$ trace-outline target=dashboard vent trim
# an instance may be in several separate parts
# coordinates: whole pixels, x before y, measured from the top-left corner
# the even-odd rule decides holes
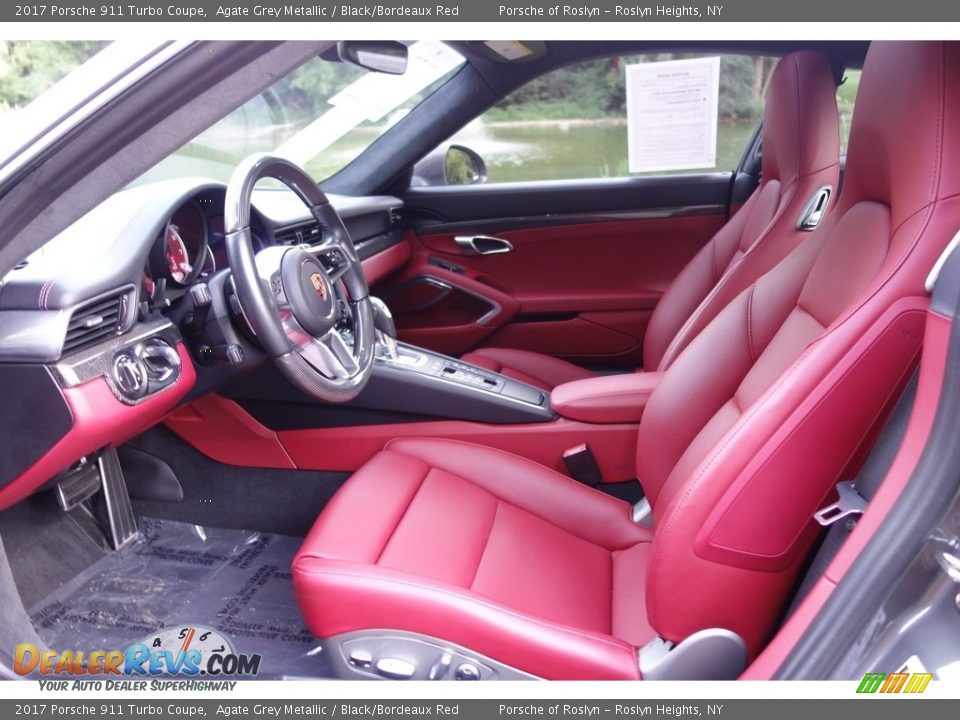
[[[274,235],[276,243],[280,245],[292,246],[304,244],[311,245],[319,244],[323,238],[323,233],[318,223],[312,222],[307,224],[285,228],[280,230],[276,231]]]
[[[63,354],[72,353],[91,346],[118,335],[128,329],[130,317],[131,298],[129,290],[112,292],[94,299],[73,310],[68,325],[63,346]]]

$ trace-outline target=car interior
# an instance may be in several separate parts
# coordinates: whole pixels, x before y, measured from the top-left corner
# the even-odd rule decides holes
[[[209,629],[238,651],[263,655],[259,678],[652,680],[761,678],[755,664],[805,599],[826,526],[849,514],[837,487],[863,469],[928,352],[933,284],[959,225],[960,45],[947,42],[653,43],[550,41],[514,62],[475,42],[448,43],[463,62],[353,160],[323,182],[282,154],[255,153],[237,163],[228,182],[197,176],[135,184],[107,197],[7,272],[0,284],[0,428],[0,634],[4,648],[25,642],[56,649],[120,649],[185,623]],[[763,114],[733,171],[488,183],[479,156],[468,184],[432,183],[437,148],[497,102],[550,70],[600,57],[665,52],[762,54],[778,60],[763,90]],[[848,71],[863,69],[844,154],[836,91]],[[314,54],[337,61],[335,43]]]

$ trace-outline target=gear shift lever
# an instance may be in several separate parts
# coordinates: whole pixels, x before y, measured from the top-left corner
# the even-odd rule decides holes
[[[370,301],[372,306],[378,346],[390,360],[396,360],[398,356],[396,341],[396,329],[392,314],[387,305],[378,297],[370,296]]]

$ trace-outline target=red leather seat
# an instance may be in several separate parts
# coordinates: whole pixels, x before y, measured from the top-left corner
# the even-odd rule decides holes
[[[634,646],[644,644],[655,635],[645,622],[643,572],[653,533],[633,523],[626,504],[533,462],[498,450],[451,440],[402,439],[394,441],[355,474],[333,498],[310,533],[294,563],[294,582],[310,627],[324,638],[360,628],[387,627],[425,631],[517,667],[532,670],[530,656],[539,657],[536,673],[559,678],[637,677]]]
[[[809,235],[796,229],[797,219],[815,191],[826,186],[836,190],[839,170],[839,126],[835,84],[827,59],[820,53],[806,51],[785,56],[778,65],[768,87],[763,125],[762,182],[749,199],[689,263],[667,289],[653,312],[644,338],[643,359],[647,370],[665,370],[686,346],[730,300],[776,264]],[[535,352],[502,348],[480,348],[463,356],[463,360],[545,389],[594,376],[593,372],[566,361]]]
[[[309,628],[321,639],[371,627],[404,630],[442,639],[533,674],[549,678],[638,678],[637,649],[655,636],[677,644],[703,628],[722,628],[739,634],[752,654],[763,647],[816,534],[810,515],[826,501],[916,364],[928,301],[923,282],[960,222],[960,44],[911,42],[873,44],[866,60],[852,127],[846,181],[835,211],[811,238],[727,305],[671,364],[647,403],[638,435],[637,472],[653,510],[653,533],[632,523],[629,506],[524,459],[487,448],[441,440],[395,440],[350,479],[324,511],[292,564],[295,588]]]

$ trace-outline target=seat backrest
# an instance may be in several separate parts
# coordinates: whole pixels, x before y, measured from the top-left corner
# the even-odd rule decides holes
[[[644,339],[643,360],[647,370],[665,370],[683,349],[726,304],[753,281],[776,264],[809,234],[795,229],[800,213],[816,192],[823,187],[837,188],[839,168],[839,123],[834,79],[827,58],[819,52],[804,51],[785,56],[777,65],[767,89],[762,130],[762,163],[761,182],[749,199],[685,267],[665,291],[651,317]]]
[[[724,627],[739,633],[754,652],[762,646],[817,532],[810,515],[833,495],[833,485],[854,467],[859,449],[888,409],[917,361],[929,299],[924,289],[925,278],[960,225],[960,43],[922,42],[872,44],[866,60],[853,119],[844,187],[834,210],[813,236],[726,306],[688,346],[666,372],[645,409],[638,438],[637,473],[653,506],[655,534],[647,574],[647,610],[650,623],[666,639],[677,640],[706,627]]]

